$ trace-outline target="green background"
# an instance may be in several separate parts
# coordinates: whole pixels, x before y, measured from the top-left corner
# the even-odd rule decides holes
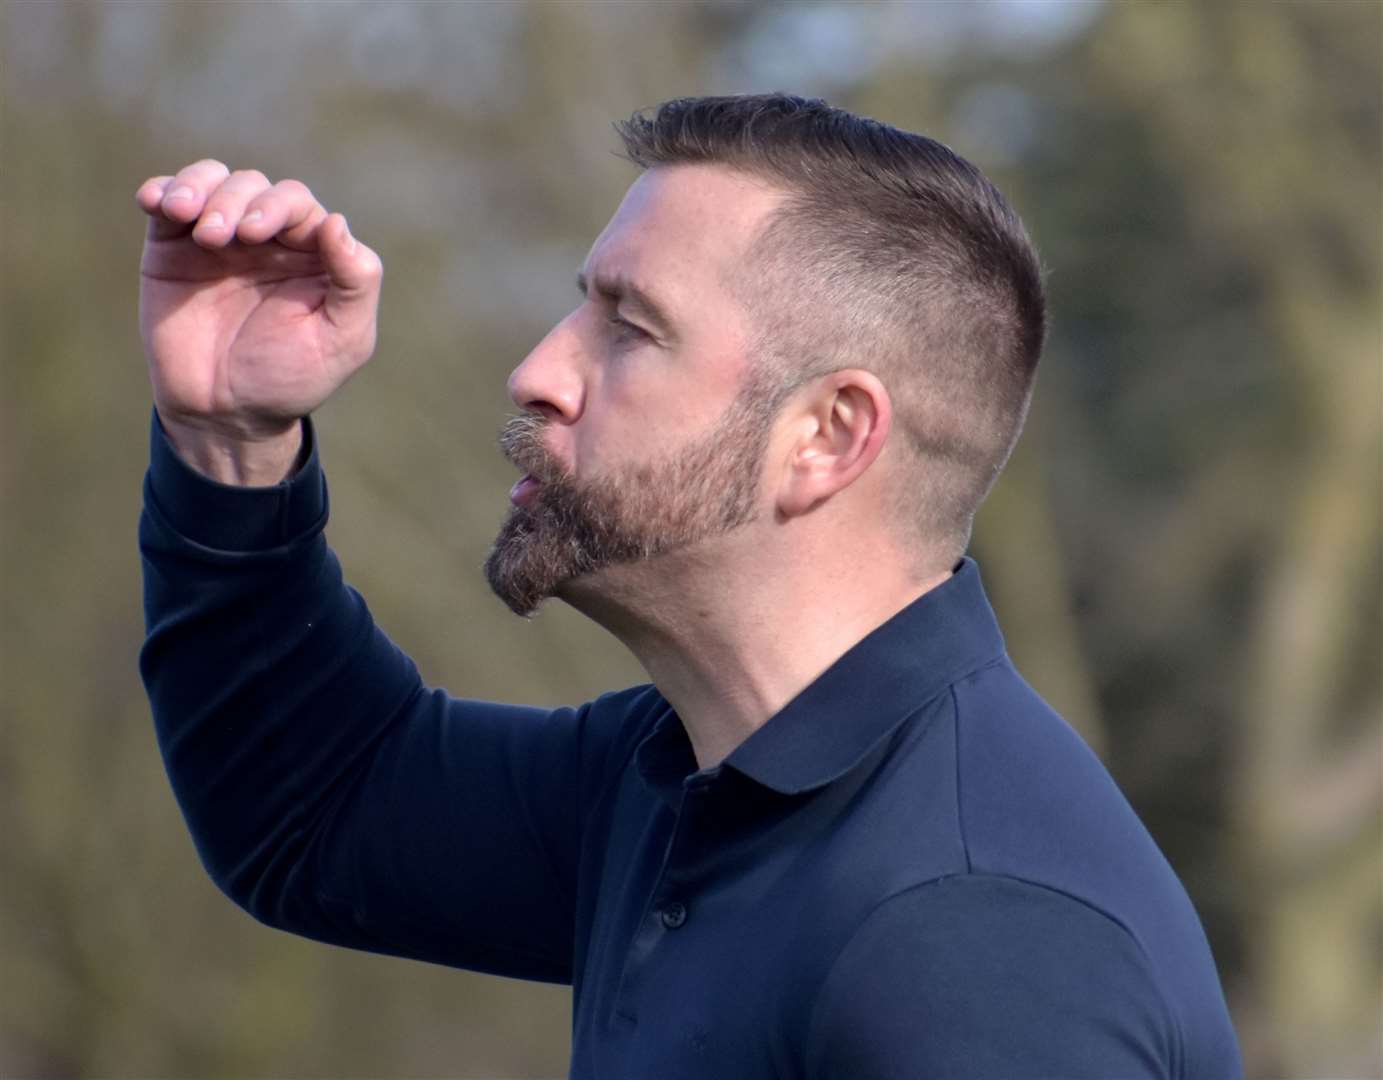
[[[0,378],[0,1077],[546,1077],[565,1073],[569,992],[316,946],[258,926],[218,894],[200,869],[161,769],[135,664],[142,631],[135,533],[150,407],[135,316],[142,219],[131,198],[141,180],[204,156],[303,180],[384,257],[386,274],[377,358],[318,417],[335,512],[329,535],[378,618],[435,682],[467,696],[572,703],[643,676],[613,640],[557,605],[524,623],[491,598],[478,571],[513,477],[494,447],[507,373],[575,301],[571,276],[632,177],[608,123],[673,95],[782,89],[808,93],[946,141],[988,171],[1024,215],[1048,267],[1053,329],[1025,442],[981,515],[974,546],[1020,668],[1097,748],[1186,883],[1211,935],[1252,1078],[1383,1077],[1383,690],[1380,686],[1381,231],[1380,98],[1383,10],[1378,3],[1066,3],[81,3],[38,0],[3,5],[0,65]]]

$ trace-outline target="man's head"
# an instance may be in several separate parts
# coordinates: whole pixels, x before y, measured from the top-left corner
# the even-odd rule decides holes
[[[781,95],[676,100],[618,126],[630,158],[646,169],[686,163],[715,163],[780,186],[788,195],[736,270],[735,287],[749,309],[756,334],[755,359],[786,385],[797,385],[834,369],[860,367],[878,374],[892,398],[896,423],[914,460],[912,494],[899,505],[924,543],[964,550],[973,515],[1009,456],[1022,425],[1045,332],[1045,303],[1038,259],[1021,221],[978,169],[937,142],[813,101]]]
[[[630,158],[646,170],[592,250],[581,280],[587,301],[551,333],[510,378],[511,395],[529,414],[544,419],[541,446],[560,467],[537,473],[552,482],[515,509],[487,569],[508,566],[507,588],[529,575],[532,587],[552,591],[554,579],[666,552],[753,520],[755,500],[725,486],[727,475],[756,485],[773,421],[786,402],[809,409],[819,395],[858,389],[887,429],[890,412],[901,434],[892,440],[890,497],[867,527],[898,530],[930,565],[953,560],[966,546],[973,514],[1008,457],[1022,424],[1044,331],[1043,294],[1037,258],[1018,218],[978,170],[936,142],[810,100],[766,96],[675,100],[617,126]],[[716,481],[700,492],[712,501],[690,514],[687,464]],[[637,331],[607,325],[611,319],[636,323]],[[624,522],[619,531],[608,527],[612,512]],[[761,429],[746,439],[747,416]]]
[[[525,615],[564,585],[610,566],[637,562],[726,533],[756,516],[760,465],[772,425],[775,397],[753,378],[746,362],[750,338],[744,310],[725,283],[781,196],[765,184],[726,170],[698,167],[653,170],[638,179],[594,244],[576,281],[585,300],[546,336],[509,378],[510,395],[524,412],[507,425],[500,442],[508,458],[528,473],[513,492],[513,507],[485,567],[492,587],[515,611]]]

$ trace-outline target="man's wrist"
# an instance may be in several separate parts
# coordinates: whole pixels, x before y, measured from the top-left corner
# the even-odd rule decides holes
[[[232,487],[271,487],[289,478],[301,467],[306,448],[301,420],[295,421],[284,431],[259,437],[239,436],[186,423],[159,411],[159,419],[169,443],[188,466],[206,478]]]
[[[150,469],[146,478],[147,505],[175,532],[202,547],[224,552],[251,552],[269,550],[304,539],[324,527],[327,510],[326,486],[317,458],[314,432],[310,418],[301,419],[301,463],[279,483],[251,486],[222,483],[187,462],[173,444],[157,411],[152,417]]]

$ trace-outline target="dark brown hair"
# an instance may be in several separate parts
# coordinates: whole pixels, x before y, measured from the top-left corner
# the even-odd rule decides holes
[[[682,164],[719,164],[770,181],[788,197],[759,235],[733,286],[749,308],[757,329],[756,362],[774,374],[783,397],[808,380],[833,370],[859,366],[875,373],[888,389],[917,477],[898,508],[929,542],[957,555],[968,542],[972,517],[1006,461],[1022,427],[1045,331],[1045,303],[1039,260],[1021,221],[982,172],[941,143],[813,100],[778,94],[676,99],[615,125],[629,158],[644,169]]]

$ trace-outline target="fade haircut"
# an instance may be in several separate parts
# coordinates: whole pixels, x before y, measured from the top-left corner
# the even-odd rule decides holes
[[[715,163],[767,181],[788,196],[756,237],[729,287],[745,302],[754,328],[753,359],[759,375],[768,374],[779,403],[807,380],[851,366],[871,371],[883,382],[892,400],[911,483],[906,483],[897,507],[903,521],[934,553],[957,557],[968,544],[973,517],[1011,453],[1023,424],[1045,332],[1045,302],[1039,259],[1018,216],[977,168],[940,143],[811,99],[779,94],[674,99],[615,125],[629,158],[642,168]]]

